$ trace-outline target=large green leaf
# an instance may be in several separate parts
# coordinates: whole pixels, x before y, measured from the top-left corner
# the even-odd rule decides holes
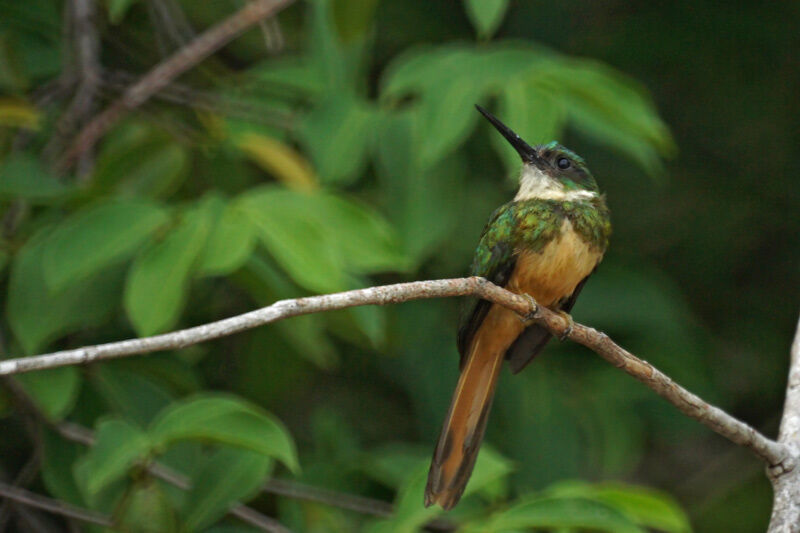
[[[221,275],[228,274],[243,266],[252,253],[256,240],[256,233],[255,228],[248,218],[233,205],[220,198],[211,198],[208,203],[215,216],[205,246],[197,261],[196,270],[199,275]]]
[[[167,407],[152,423],[149,429],[150,439],[162,449],[175,442],[183,440],[199,440],[247,449],[279,460],[291,470],[295,470],[299,468],[294,444],[288,432],[281,422],[268,413],[253,405],[231,396],[216,394],[205,394],[193,396]]]
[[[367,151],[372,135],[374,115],[371,109],[363,102],[352,96],[341,95],[325,100],[306,116],[300,133],[307,151],[311,156],[322,181],[330,183],[352,183],[360,176],[365,164]]]
[[[41,201],[61,196],[70,190],[45,169],[39,160],[28,154],[20,152],[16,154],[12,154],[0,163],[0,199],[25,199],[29,201]]]
[[[495,513],[490,519],[468,525],[465,529],[470,532],[510,533],[533,528],[547,528],[552,529],[565,528],[594,531],[603,531],[615,533],[645,533],[644,529],[640,528],[623,514],[614,508],[589,499],[575,498],[535,498],[535,499],[517,504],[509,509]]]
[[[6,310],[10,326],[26,354],[34,353],[62,333],[88,327],[100,323],[112,310],[117,302],[122,272],[118,267],[108,268],[60,291],[54,292],[49,290],[42,269],[45,250],[50,247],[53,234],[49,228],[45,228],[28,240],[15,256],[11,269]]]
[[[203,464],[192,477],[192,485],[182,509],[183,528],[187,531],[198,531],[212,524],[222,517],[235,502],[247,500],[255,494],[266,478],[272,463],[270,458],[261,454],[238,449],[222,449],[215,452],[212,457]]]
[[[332,245],[349,270],[358,273],[372,273],[393,270],[401,270],[405,268],[406,259],[400,252],[396,237],[390,225],[376,212],[365,205],[336,195],[323,193],[307,197],[309,207],[318,219]]]
[[[543,144],[557,139],[565,126],[566,120],[563,103],[549,92],[542,89],[521,79],[509,81],[503,88],[500,94],[499,105],[497,115],[512,129],[531,145]],[[521,166],[520,156],[506,140],[492,129],[490,134],[492,143],[504,161],[509,172],[518,173]]]
[[[91,186],[97,189],[107,191],[112,190],[119,194],[132,196],[161,197],[167,196],[176,190],[189,174],[189,156],[186,149],[161,132],[149,126],[134,123],[125,125],[112,133],[100,154],[93,174]]]
[[[77,369],[73,367],[63,367],[22,374],[15,377],[25,389],[42,412],[52,419],[59,419],[68,414],[77,399],[81,383],[81,378]]]
[[[380,216],[365,207],[344,198],[324,193],[305,194],[273,187],[261,187],[241,196],[239,205],[258,229],[262,241],[275,259],[297,283],[311,290],[323,292],[342,290],[354,285],[351,274],[403,269],[405,262],[390,228]]]
[[[164,210],[151,202],[131,199],[106,201],[83,210],[69,218],[57,227],[50,238],[43,245],[42,258],[45,280],[51,292],[55,293],[104,269],[132,255],[158,227],[165,223],[167,218]]]
[[[508,7],[508,0],[464,0],[465,7],[468,15],[479,36],[483,38],[488,38],[494,33],[502,21],[504,15]]]
[[[563,102],[563,106],[576,127],[604,143],[616,148],[633,159],[649,172],[656,173],[661,169],[661,157],[673,155],[676,149],[673,139],[667,127],[659,117],[655,107],[645,89],[630,78],[596,61],[559,58],[545,64],[531,75],[531,82],[548,91]]]
[[[276,261],[299,285],[316,292],[334,292],[344,290],[347,286],[343,260],[329,243],[325,230],[314,217],[302,196],[297,196],[292,192],[270,187],[263,187],[250,192],[240,198],[238,205],[257,229],[262,242]]]
[[[144,250],[136,259],[127,280],[124,298],[125,308],[137,332],[142,336],[151,335],[168,329],[176,323],[185,303],[189,280],[194,264],[205,245],[208,234],[211,228],[211,213],[206,205],[199,205],[185,211],[178,225],[160,242]]]
[[[120,419],[108,419],[100,422],[96,425],[95,442],[89,451],[75,466],[75,476],[87,498],[91,500],[110,484],[125,476],[130,468],[138,461],[143,460],[150,452],[152,446],[146,434],[141,430],[131,424]]]
[[[174,397],[162,387],[139,374],[125,369],[122,365],[109,362],[96,369],[90,376],[91,383],[100,394],[114,413],[118,414],[142,427],[146,427],[149,422],[164,408],[173,401]]]
[[[596,500],[620,511],[641,526],[651,528],[670,533],[686,533],[692,529],[685,513],[673,498],[666,494],[649,488],[619,483],[590,484],[578,481],[560,483],[554,487],[548,489],[548,493],[562,497],[578,497]]]
[[[452,229],[457,219],[457,208],[460,188],[466,169],[457,159],[449,158],[430,168],[424,168],[415,162],[413,140],[414,116],[407,112],[397,113],[388,113],[382,118],[378,131],[376,164],[379,178],[386,197],[385,208],[401,240],[403,249],[415,261],[419,262],[429,253],[433,252]]]

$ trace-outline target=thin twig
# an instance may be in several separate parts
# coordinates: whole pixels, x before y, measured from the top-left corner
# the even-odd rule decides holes
[[[254,0],[232,15],[204,32],[187,45],[159,64],[124,92],[122,96],[90,121],[77,136],[59,165],[60,169],[67,169],[84,153],[91,149],[112,125],[131,110],[139,106],[172,81],[220,48],[248,28],[290,4],[293,0]]]
[[[293,126],[293,119],[291,114],[244,101],[220,96],[208,91],[197,89],[177,83],[171,83],[153,96],[157,99],[197,109],[201,109],[220,114],[242,119],[254,123],[258,123],[290,130]],[[115,90],[124,90],[135,76],[122,71],[118,71],[107,75],[103,79],[103,85]]]
[[[44,154],[54,154],[63,147],[64,141],[77,127],[82,126],[87,117],[94,112],[96,98],[101,76],[101,68],[99,60],[100,41],[94,21],[95,17],[95,0],[70,0],[71,16],[67,21],[72,27],[71,33],[74,43],[77,71],[79,82],[72,102],[59,119],[55,127],[55,133],[50,140],[44,150]],[[91,166],[91,150],[86,150],[78,159],[79,163],[78,177],[88,176]]]
[[[769,439],[745,423],[735,418],[683,388],[653,366],[615,344],[608,336],[591,328],[576,323],[569,332],[569,324],[561,315],[540,306],[531,300],[506,290],[478,277],[411,282],[368,288],[332,294],[280,301],[260,309],[222,320],[166,334],[92,346],[29,357],[0,361],[0,375],[9,375],[43,369],[117,358],[163,350],[176,349],[218,338],[294,316],[364,305],[383,305],[413,300],[459,296],[476,296],[511,309],[525,319],[543,326],[558,338],[564,336],[591,349],[609,362],[648,386],[687,415],[699,421],[727,439],[750,450],[772,467],[780,466],[787,471],[795,467],[797,453],[784,444]]]
[[[385,518],[390,517],[394,511],[394,507],[391,503],[371,498],[334,491],[286,480],[270,479],[262,487],[262,491],[289,498],[310,501],[359,513]],[[424,527],[431,530],[442,531],[453,531],[456,527],[454,523],[443,519],[435,519],[426,523]]]
[[[49,498],[35,493],[0,482],[0,497],[6,498],[21,504],[25,505],[69,518],[106,527],[113,527],[113,522],[110,517],[90,510],[81,508],[70,504]]]

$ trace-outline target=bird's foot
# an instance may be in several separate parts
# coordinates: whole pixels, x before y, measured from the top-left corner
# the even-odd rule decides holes
[[[523,292],[518,294],[530,303],[531,310],[527,314],[523,315],[518,315],[520,319],[526,327],[532,324],[535,318],[539,308],[538,304],[533,297],[529,294]]]
[[[567,340],[573,329],[574,322],[570,314],[569,314],[564,311],[560,310],[556,312],[567,322],[567,326],[562,333],[558,336],[559,340],[563,342],[563,341]]]

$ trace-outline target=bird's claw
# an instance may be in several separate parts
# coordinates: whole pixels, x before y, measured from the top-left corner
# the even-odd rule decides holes
[[[531,324],[536,317],[538,310],[538,304],[535,300],[530,294],[524,293],[520,293],[519,295],[528,301],[530,305],[531,309],[527,314],[519,316],[520,320],[527,326]]]
[[[560,310],[556,312],[567,322],[567,326],[562,333],[558,336],[559,340],[563,342],[568,339],[569,335],[571,334],[573,330],[574,322],[570,314],[564,311]]]

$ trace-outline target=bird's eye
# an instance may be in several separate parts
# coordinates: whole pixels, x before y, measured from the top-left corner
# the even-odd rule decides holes
[[[560,169],[564,170],[570,168],[571,164],[570,160],[564,157],[562,157],[557,160],[557,165]]]

